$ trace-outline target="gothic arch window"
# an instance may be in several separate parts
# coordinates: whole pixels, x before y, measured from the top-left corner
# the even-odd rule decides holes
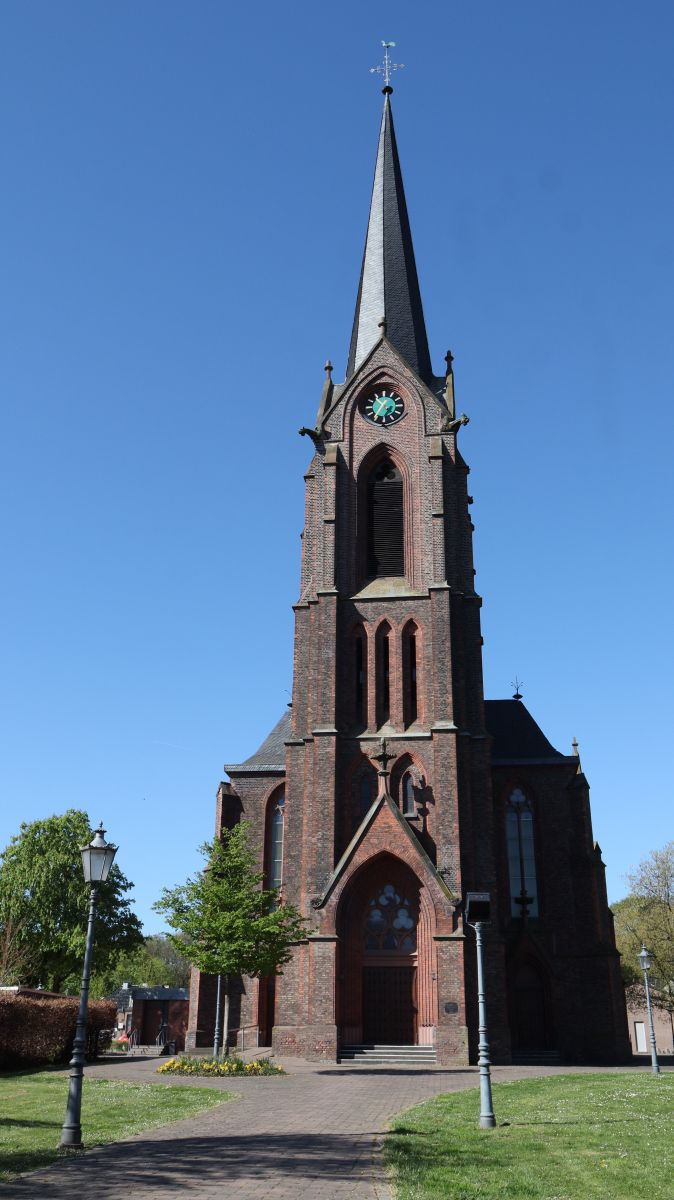
[[[392,631],[388,622],[384,620],[377,630],[375,641],[376,678],[376,723],[378,728],[389,722],[391,713],[391,653]]]
[[[538,892],[535,852],[533,808],[529,799],[521,788],[517,787],[511,791],[506,803],[506,836],[510,890],[511,916],[522,917],[525,913],[531,917],[537,917],[539,913]]]
[[[367,724],[367,641],[364,627],[360,624],[354,631],[352,640],[353,648],[353,700],[355,725],[359,728],[365,728]]]
[[[403,713],[405,728],[418,721],[419,713],[418,694],[418,669],[419,645],[418,628],[414,621],[410,621],[404,628],[402,638],[403,696]]]
[[[280,889],[283,881],[283,858],[284,836],[285,806],[285,787],[281,786],[271,797],[267,806],[266,823],[266,867],[265,872],[266,884],[269,889]]]
[[[414,904],[390,883],[385,883],[371,898],[365,908],[363,934],[363,947],[366,955],[414,954],[417,948],[417,915]]]
[[[371,578],[403,576],[405,572],[403,480],[401,471],[387,455],[378,461],[370,471],[367,481],[366,497],[367,513],[367,576]]]
[[[416,801],[415,783],[412,772],[408,769],[402,777],[401,786],[402,814],[406,817],[415,817],[417,812]]]

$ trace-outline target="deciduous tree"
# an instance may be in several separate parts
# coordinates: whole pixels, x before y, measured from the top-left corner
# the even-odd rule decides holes
[[[23,824],[0,858],[0,939],[10,946],[19,963],[12,970],[20,982],[31,985],[39,983],[53,991],[78,990],[85,947],[89,888],[84,882],[80,850],[91,838],[92,826],[85,811],[72,809],[61,815]],[[99,888],[93,967],[100,972],[122,950],[133,950],[143,942],[140,922],[133,912],[127,894],[132,887],[117,865],[113,865],[106,883]]]
[[[304,921],[294,907],[280,902],[278,891],[265,889],[256,854],[249,844],[247,823],[242,823],[200,848],[207,861],[206,870],[177,887],[165,890],[154,908],[165,917],[174,934],[170,935],[185,955],[204,973],[224,976],[225,986],[225,1049],[227,1044],[230,981],[239,975],[271,976],[291,957],[292,945],[305,935]]]

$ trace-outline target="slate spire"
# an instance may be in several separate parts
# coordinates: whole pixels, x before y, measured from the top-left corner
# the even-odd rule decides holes
[[[382,318],[387,338],[422,379],[431,381],[432,371],[397,146],[390,100],[392,88],[388,86],[383,89],[385,97],[379,139],[371,204],[347,369],[348,380],[380,337]]]

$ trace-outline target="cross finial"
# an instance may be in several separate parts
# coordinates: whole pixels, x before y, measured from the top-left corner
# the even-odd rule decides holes
[[[370,69],[370,73],[377,73],[384,76],[384,92],[389,93],[393,90],[390,82],[392,72],[403,68],[404,64],[393,63],[391,60],[390,50],[395,47],[395,42],[391,41],[382,41],[382,46],[384,49],[384,64]]]
[[[520,691],[521,686],[523,686],[523,681],[519,681],[516,675],[515,681],[511,681],[511,686],[515,687],[515,692],[512,698],[518,701],[522,699]]]
[[[379,753],[372,755],[373,760],[379,762],[381,765],[379,770],[379,774],[384,776],[388,775],[387,764],[397,756],[388,752],[386,739],[382,738],[380,741],[380,748]]]

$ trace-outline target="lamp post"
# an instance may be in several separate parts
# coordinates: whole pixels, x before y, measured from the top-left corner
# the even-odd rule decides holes
[[[652,1006],[649,981],[649,972],[652,966],[652,957],[643,943],[642,949],[638,957],[641,968],[643,972],[647,1006],[651,1051],[652,1073],[656,1074],[660,1074],[660,1067],[658,1061],[654,1028]]]
[[[214,1036],[213,1049],[213,1057],[217,1059],[220,1055],[220,1050],[221,1040],[220,1035],[221,1013],[221,999],[222,975],[218,973],[217,978],[216,1001]]]
[[[93,946],[94,924],[99,886],[106,881],[118,847],[105,842],[105,831],[101,823],[89,844],[81,849],[85,882],[90,886],[88,921],[79,1007],[72,1056],[70,1064],[69,1087],[65,1118],[61,1133],[60,1148],[82,1148],[81,1125],[81,1109],[83,1074],[86,1054],[87,1010]]]
[[[479,1031],[478,1060],[480,1079],[480,1128],[486,1129],[496,1127],[496,1122],[492,1099],[489,1051],[484,982],[482,926],[490,921],[490,893],[469,892],[466,896],[465,909],[465,921],[474,929],[476,937],[478,997]]]

